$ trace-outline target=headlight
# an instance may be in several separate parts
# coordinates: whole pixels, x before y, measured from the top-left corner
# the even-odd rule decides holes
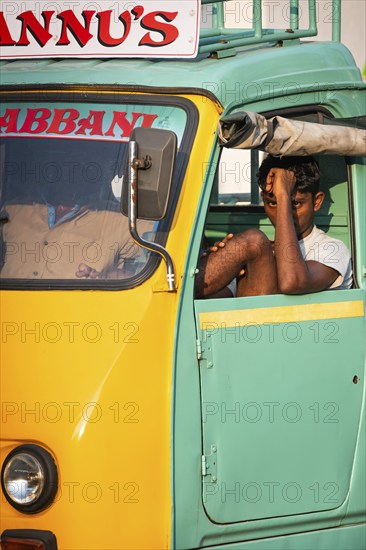
[[[38,445],[21,445],[9,453],[4,462],[1,474],[1,483],[4,494],[9,503],[16,509],[25,513],[35,513],[40,511],[49,506],[55,497],[57,490],[58,478],[56,465],[52,457],[48,451],[39,446]]]
[[[13,502],[20,504],[30,504],[38,500],[42,492],[44,485],[44,474],[40,462],[33,456],[24,452],[15,455],[9,460],[4,470],[4,482],[5,490]]]

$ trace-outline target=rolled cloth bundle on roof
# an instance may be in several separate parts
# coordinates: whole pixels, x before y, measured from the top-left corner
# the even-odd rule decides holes
[[[279,115],[268,119],[257,113],[241,111],[221,118],[219,122],[219,138],[223,147],[239,149],[258,149],[266,152],[274,156],[291,156],[295,155],[304,156],[316,154],[335,154],[353,156],[366,155],[366,117],[361,117],[357,119],[349,119],[347,124],[360,126],[360,128],[343,125],[346,121],[339,121],[340,125],[333,119],[328,119],[327,124],[319,124],[284,118]]]

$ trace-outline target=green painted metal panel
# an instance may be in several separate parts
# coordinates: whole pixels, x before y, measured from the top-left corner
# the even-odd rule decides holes
[[[359,286],[366,289],[366,156],[361,159],[356,159],[352,167],[353,195],[355,226],[355,248],[357,251],[357,256],[358,260],[355,266]]]
[[[206,512],[213,522],[226,523],[322,511],[338,508],[346,500],[349,490],[362,403],[362,384],[357,384],[355,376],[362,379],[364,364],[364,338],[365,330],[363,292],[351,289],[298,297],[279,296],[195,302],[199,334],[202,342],[201,376],[203,443],[208,468],[203,477],[203,501]],[[266,318],[257,320],[263,307]],[[270,320],[274,314],[278,321]]]
[[[366,546],[366,529],[365,524],[347,527],[324,530],[292,535],[284,537],[267,538],[260,540],[253,540],[246,542],[241,542],[222,546],[222,550],[307,550],[311,549],[324,550],[364,550]],[[218,546],[206,546],[206,550],[216,550]]]
[[[321,90],[333,85],[338,89],[345,87],[358,87],[365,88],[361,75],[350,53],[343,45],[336,43],[306,43],[284,48],[275,48],[271,45],[261,45],[255,50],[251,47],[242,49],[235,57],[222,59],[207,58],[200,56],[195,60],[187,61],[107,60],[52,60],[30,61],[24,60],[0,63],[3,86],[17,84],[41,86],[45,84],[126,85],[143,86],[199,89],[213,93],[225,107],[233,103],[244,103],[268,97],[272,100],[276,97],[296,93],[307,88],[311,90]]]

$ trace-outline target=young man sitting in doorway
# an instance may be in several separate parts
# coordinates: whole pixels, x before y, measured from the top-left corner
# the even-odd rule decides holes
[[[352,284],[352,270],[350,253],[342,241],[332,238],[314,225],[314,214],[320,209],[324,199],[324,193],[319,190],[320,174],[318,166],[313,157],[285,157],[281,158],[268,156],[263,162],[258,173],[259,184],[266,214],[275,228],[275,242],[271,242],[263,232],[254,228],[235,235],[229,234],[201,257],[198,267],[199,271],[196,277],[196,298],[267,295],[281,293],[286,294],[300,294],[332,289],[350,288]]]

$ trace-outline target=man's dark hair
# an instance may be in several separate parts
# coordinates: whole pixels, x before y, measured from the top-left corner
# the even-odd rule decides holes
[[[319,190],[320,176],[319,166],[313,157],[309,156],[299,157],[300,156],[279,157],[275,157],[268,155],[262,163],[257,174],[259,187],[264,191],[266,187],[266,178],[271,168],[281,168],[292,171],[294,172],[296,179],[295,186],[295,190],[303,193],[310,192],[314,197]]]

